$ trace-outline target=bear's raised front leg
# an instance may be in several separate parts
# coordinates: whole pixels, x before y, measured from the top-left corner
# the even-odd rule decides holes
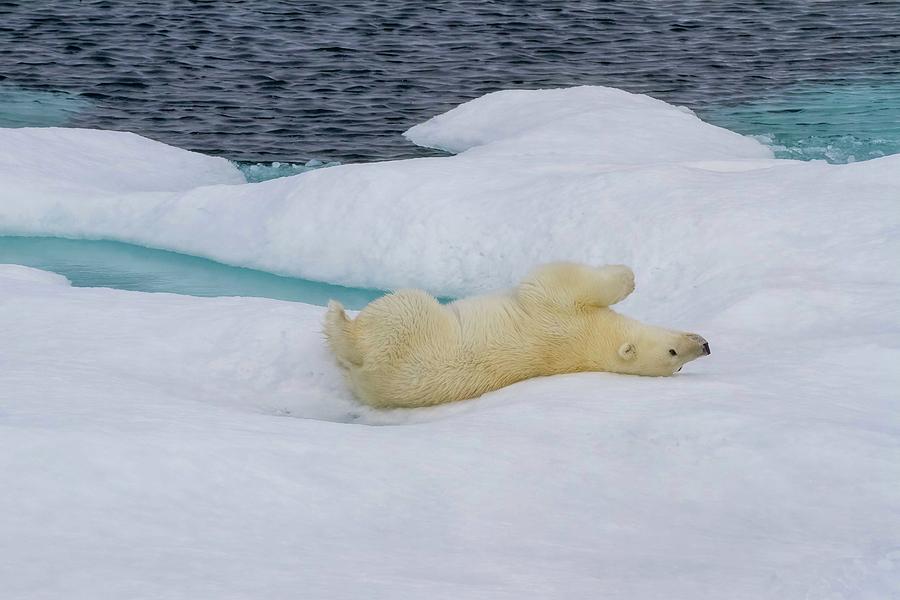
[[[558,308],[581,310],[592,308],[611,306],[623,300],[634,290],[634,274],[629,267],[622,265],[610,265],[599,267],[592,267],[575,263],[550,263],[537,268],[522,281],[518,287],[518,295],[522,301],[553,305]]]

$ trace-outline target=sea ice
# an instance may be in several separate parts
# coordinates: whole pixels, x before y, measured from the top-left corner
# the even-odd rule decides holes
[[[336,167],[257,184],[240,184],[232,167],[196,156],[199,180],[186,167],[169,183],[164,172],[189,155],[139,138],[106,137],[91,154],[110,181],[89,177],[89,160],[52,170],[57,135],[69,152],[88,139],[67,129],[24,132],[17,145],[51,153],[35,163],[0,145],[0,232],[127,240],[330,282],[369,287],[421,286],[454,296],[508,285],[536,262],[557,259],[629,263],[637,271],[637,289],[621,311],[648,322],[700,332],[714,351],[672,379],[582,374],[526,381],[468,402],[427,410],[379,412],[362,408],[351,399],[320,337],[320,307],[256,298],[204,298],[69,287],[63,278],[15,266],[0,267],[0,567],[4,593],[13,598],[400,598],[888,598],[900,595],[900,369],[900,210],[900,155],[843,166],[769,159],[757,146],[648,99],[622,93],[577,91],[488,96],[481,105],[496,118],[479,118],[478,101],[419,130],[420,141],[463,150],[458,156]],[[685,143],[642,158],[624,135],[602,136],[604,113],[624,119],[632,107],[635,148]],[[114,159],[119,142],[131,145],[142,172],[118,173]],[[518,107],[536,129],[503,119]],[[496,129],[477,136],[477,124],[496,121]]]
[[[687,108],[674,106],[646,95],[632,94],[619,89],[595,86],[539,90],[503,90],[480,97],[413,127],[404,134],[414,144],[459,153],[478,147],[478,156],[503,154],[518,157],[557,155],[563,160],[585,160],[613,164],[646,164],[658,162],[680,162],[694,160],[772,158],[772,152],[756,140],[701,121]]]
[[[757,143],[703,123],[691,116],[652,99],[620,92],[589,114],[600,124],[608,104],[616,117],[627,107],[638,116],[644,106],[681,124],[682,135],[662,138],[674,144],[694,127],[698,144],[712,135],[736,146],[715,160],[663,161],[622,165],[581,157],[586,145],[614,148],[621,155],[628,139],[598,137],[597,129],[562,127],[558,135],[567,142],[547,151],[547,144],[504,146],[502,134],[494,134],[492,142],[451,157],[340,166],[258,184],[206,186],[167,192],[125,191],[126,186],[107,184],[86,165],[64,171],[50,170],[33,161],[0,170],[0,233],[113,239],[213,258],[226,263],[354,287],[383,289],[417,286],[445,296],[457,296],[511,284],[536,262],[558,259],[631,263],[641,275],[668,273],[681,278],[697,278],[715,263],[731,268],[767,269],[756,257],[778,251],[781,235],[796,237],[803,260],[813,260],[821,237],[788,231],[791,226],[807,230],[801,216],[811,211],[822,213],[820,226],[839,244],[846,223],[859,222],[873,237],[884,237],[898,222],[889,188],[900,188],[900,156],[869,162],[865,167],[747,157],[745,145],[761,155],[765,151]],[[151,182],[164,181],[177,153],[210,162],[205,182],[234,183],[239,176],[230,165],[148,141],[143,176]],[[469,109],[430,126],[432,136],[450,136],[456,121],[462,134],[472,129]],[[20,136],[78,138],[78,130],[16,130]],[[659,131],[661,118],[650,118],[648,130],[636,129],[633,143],[646,151],[644,139]],[[572,113],[593,105],[582,87],[571,90]],[[37,146],[53,163],[66,161],[43,142]],[[567,93],[558,93],[552,107],[566,106]],[[540,126],[541,136],[551,136],[554,120]],[[108,156],[124,154],[109,140]],[[16,147],[29,147],[28,137],[20,138]],[[503,146],[494,156],[489,150],[499,143]],[[529,119],[535,109],[525,101]],[[136,190],[158,189],[134,184]],[[785,212],[799,217],[785,221]]]
[[[899,296],[882,289],[882,314],[853,316],[840,328],[816,317],[832,309],[811,285],[812,300],[795,306],[800,326],[786,327],[780,315],[796,297],[778,297],[778,286],[747,295],[738,287],[696,286],[704,301],[685,308],[712,343],[714,353],[671,379],[583,374],[526,381],[475,400],[437,408],[379,413],[354,404],[321,340],[321,307],[258,298],[207,298],[69,287],[60,278],[19,267],[0,268],[0,468],[0,580],[7,598],[374,598],[673,598],[890,598],[900,593],[900,440],[896,389],[900,389],[898,321],[886,312]]]
[[[9,202],[27,205],[33,201],[27,192],[33,189],[44,190],[61,205],[78,202],[79,191],[88,190],[102,193],[175,192],[212,184],[237,184],[246,182],[240,172],[230,161],[180,149],[127,132],[55,127],[29,128],[0,128],[0,177],[6,192],[0,198],[0,205]]]

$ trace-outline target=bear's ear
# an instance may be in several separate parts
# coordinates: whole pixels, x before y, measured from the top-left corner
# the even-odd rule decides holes
[[[634,345],[630,343],[626,343],[621,345],[618,351],[619,356],[624,360],[630,361],[636,358],[636,349]]]

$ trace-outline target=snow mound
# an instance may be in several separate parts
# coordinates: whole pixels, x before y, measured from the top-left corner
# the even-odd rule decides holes
[[[890,598],[900,594],[900,471],[900,442],[896,390],[900,388],[898,329],[896,287],[882,289],[882,307],[872,315],[845,313],[846,327],[784,333],[780,316],[766,328],[767,315],[784,309],[778,286],[748,294],[739,287],[698,282],[695,293],[720,307],[742,297],[737,320],[719,323],[722,313],[693,306],[693,320],[713,344],[713,354],[672,379],[583,374],[526,381],[468,402],[433,409],[379,413],[355,405],[325,348],[319,329],[323,308],[254,298],[203,298],[48,285],[5,265],[0,270],[0,339],[14,341],[0,345],[0,470],[11,482],[0,496],[0,576],[8,597],[128,598],[296,598],[298,588],[329,598],[661,598]],[[805,304],[797,319],[817,319]],[[402,427],[359,427],[352,424],[406,424]],[[851,278],[840,289],[848,293],[858,284]]]
[[[65,277],[58,274],[20,265],[8,264],[0,264],[0,282],[3,286],[10,287],[14,285],[31,285],[36,284],[58,286],[69,286],[71,282]]]
[[[125,191],[120,185],[101,188],[84,180],[86,170],[46,172],[40,164],[65,163],[69,155],[57,155],[42,139],[111,133],[62,130],[18,130],[20,147],[29,147],[35,135],[36,153],[48,152],[43,163],[26,162],[12,170],[0,168],[0,233],[112,239],[207,257],[229,264],[355,287],[382,289],[421,286],[438,295],[459,296],[511,285],[535,264],[561,258],[591,263],[623,262],[633,265],[644,286],[668,276],[695,283],[707,274],[741,270],[750,282],[778,275],[760,258],[782,252],[827,275],[827,262],[817,250],[822,243],[851,245],[835,267],[871,272],[873,245],[860,248],[847,239],[848,223],[891,245],[899,219],[891,191],[900,187],[900,156],[846,165],[755,158],[680,161],[645,164],[613,164],[585,156],[585,138],[566,124],[597,102],[589,120],[602,123],[605,111],[634,113],[633,137],[660,135],[659,151],[688,142],[704,148],[711,136],[743,140],[651,98],[600,88],[573,88],[487,96],[486,115],[494,114],[493,97],[502,99],[507,113],[520,104],[543,136],[559,137],[556,153],[540,154],[548,149],[514,118],[484,140],[495,140],[456,156],[340,166],[258,184],[206,186],[167,192]],[[146,141],[155,152],[146,159],[147,170],[160,180],[169,154],[181,156],[184,152]],[[664,120],[694,131],[671,138],[661,133]],[[613,152],[620,142],[599,137],[590,143]],[[462,107],[473,119],[480,114],[478,99]],[[553,98],[553,112],[539,119],[546,98]],[[231,166],[215,178],[230,182]],[[682,144],[675,153],[682,159],[691,154]],[[814,218],[817,230],[811,231],[806,220]]]
[[[137,192],[171,192],[220,183],[237,184],[246,182],[240,172],[230,161],[180,149],[127,132],[52,127],[0,129],[0,178],[7,187],[17,180],[55,184],[60,193],[59,201],[67,200],[63,188],[81,188],[128,193]],[[17,201],[27,203],[30,188],[26,186]],[[13,196],[19,189],[8,189],[4,198]]]
[[[674,106],[645,95],[633,94],[614,88],[584,86],[572,88],[537,90],[507,90],[491,93],[466,103],[411,128],[404,135],[415,144],[457,153],[484,146],[479,153],[539,156],[549,154],[563,154],[608,163],[643,163],[717,159],[772,158],[772,152],[756,140],[703,122],[688,109]]]

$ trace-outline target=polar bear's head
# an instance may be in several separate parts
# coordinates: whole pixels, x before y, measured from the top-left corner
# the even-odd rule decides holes
[[[696,334],[670,330],[641,323],[609,310],[615,322],[614,329],[617,334],[607,337],[608,342],[613,342],[604,349],[602,360],[605,364],[603,370],[619,373],[652,376],[669,376],[681,370],[684,364],[710,353],[709,345],[704,338]]]

